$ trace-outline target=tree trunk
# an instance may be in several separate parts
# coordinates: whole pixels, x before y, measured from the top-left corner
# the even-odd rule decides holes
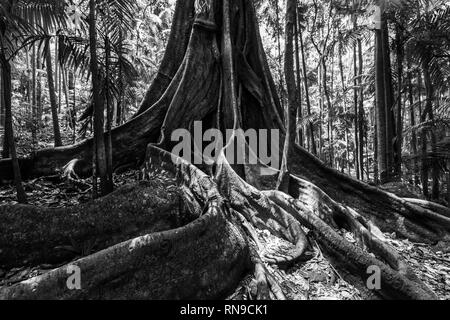
[[[36,133],[38,136],[38,140],[42,127],[43,106],[42,87],[42,77],[41,72],[43,68],[42,58],[41,56],[42,52],[38,46],[36,54],[37,78],[36,109],[36,124],[35,122],[36,129]]]
[[[18,203],[26,203],[26,195],[22,183],[21,173],[17,156],[15,143],[13,130],[12,107],[11,68],[10,62],[7,59],[2,48],[0,54],[0,62],[2,73],[2,87],[3,97],[5,112],[5,135],[7,138],[9,150],[11,156],[13,176],[14,176],[14,184],[16,188]]]
[[[296,85],[298,104],[297,114],[297,118],[301,124],[303,121],[302,94],[301,68],[300,59],[299,32],[300,27],[299,14],[297,5],[295,5],[295,17],[296,21],[294,29],[295,49],[296,71]],[[304,127],[302,124],[298,129],[298,139],[300,147],[304,147]]]
[[[318,52],[321,57],[318,59],[320,59],[318,71],[318,87],[319,93],[318,91],[319,106],[318,135],[319,136],[318,147],[318,157],[323,160],[323,145],[324,147],[323,138],[323,125],[322,127],[324,108],[323,83],[323,65],[322,61],[323,57],[322,57],[320,52]]]
[[[396,150],[395,145],[395,125],[394,104],[392,86],[392,72],[390,56],[389,38],[387,20],[383,19],[381,34],[381,42],[383,61],[383,70],[385,106],[386,124],[386,154],[388,174],[388,179],[390,179],[394,170],[395,156],[394,151]]]
[[[73,73],[73,95],[72,114],[72,118],[71,116],[73,127],[73,141],[74,145],[76,143],[77,123],[77,109],[76,98],[77,94],[76,87],[77,82],[76,73],[76,68],[74,68]],[[67,74],[66,72],[66,76],[67,78]]]
[[[3,138],[1,142],[2,144],[2,158],[3,158],[5,154],[4,145],[6,135],[5,134],[5,106],[3,88],[3,81],[1,75],[0,78],[0,133]],[[1,66],[0,67],[0,72],[3,72]]]
[[[275,28],[277,40],[278,56],[278,61],[279,81],[279,87],[281,102],[282,107],[284,108],[285,98],[285,88],[283,80],[284,76],[283,77],[282,64],[281,39],[281,32],[279,8],[279,0],[274,0],[275,9],[276,17]]]
[[[96,5],[94,0],[90,0],[89,5],[89,30],[90,52],[91,59],[90,59],[93,94],[94,112],[94,136],[95,142],[96,164],[100,180],[100,189],[101,195],[108,195],[113,189],[113,181],[108,177],[107,168],[107,158],[105,145],[104,124],[104,101],[101,95],[101,80],[97,62],[97,43],[96,20]]]
[[[338,51],[339,51],[339,63],[340,75],[342,91],[343,101],[343,105],[344,113],[347,113],[348,109],[347,102],[347,96],[345,82],[344,68],[343,64],[342,55],[343,48],[341,46]],[[349,139],[349,135],[348,124],[346,120],[344,124],[345,128],[345,146],[346,144],[345,160],[347,169],[347,173],[351,176],[350,154]]]
[[[59,58],[59,38],[58,36],[55,40],[55,52],[54,50],[55,58],[55,92],[57,92],[58,102],[58,113],[61,114],[62,109],[61,82],[62,67],[60,67]]]
[[[365,137],[364,128],[365,118],[364,103],[364,99],[363,74],[363,69],[364,65],[362,47],[362,43],[361,39],[358,39],[358,58],[359,63],[358,84],[360,86],[359,99],[359,104],[357,116],[358,118],[358,131],[359,135],[358,140],[359,146],[358,151],[359,149],[359,163],[360,167],[359,171],[361,176],[361,179],[364,180],[364,135]],[[370,179],[368,176],[368,180]]]
[[[428,198],[429,196],[428,184],[429,174],[429,167],[432,163],[432,176],[433,180],[431,197],[434,199],[439,199],[439,169],[437,163],[433,158],[436,150],[436,138],[432,128],[427,130],[423,130],[422,139],[422,155],[423,159],[422,170],[422,182],[424,195]],[[422,115],[422,124],[427,120],[427,114],[430,121],[434,120],[433,110],[434,92],[429,67],[431,56],[426,56],[422,63],[422,69],[424,77],[424,81],[426,92],[426,105]],[[431,147],[431,153],[428,152],[427,137],[427,133],[430,133]]]
[[[306,65],[306,61],[305,50],[303,40],[302,30],[300,27],[299,31],[300,41],[302,56],[303,74],[304,82],[305,96],[307,107],[308,117],[311,117],[312,113],[311,112],[311,105],[309,91],[308,74]],[[311,147],[311,152],[315,155],[317,155],[317,149],[314,134],[314,126],[312,120],[310,120],[309,122],[308,120],[309,136],[309,143]]]
[[[10,143],[7,132],[6,125],[7,127],[6,110],[6,102],[4,88],[4,81],[3,76],[0,76],[1,80],[0,79],[1,90],[0,88],[1,98],[0,105],[1,107],[0,112],[1,116],[0,117],[2,130],[4,134],[1,136],[3,137],[2,142],[2,152],[1,156],[5,159],[10,158]],[[3,70],[3,67],[0,67],[2,72],[7,72]]]
[[[448,160],[447,163],[447,204],[450,209],[450,160]]]
[[[108,35],[106,35],[105,42],[105,57],[106,61],[105,66],[106,72],[106,76],[105,80],[106,84],[106,112],[107,116],[106,131],[106,144],[105,148],[107,160],[107,175],[108,179],[111,183],[112,187],[108,192],[112,192],[114,187],[113,178],[113,156],[112,133],[113,111],[111,100],[111,94],[109,86],[110,82],[110,61],[111,49],[109,41]]]
[[[285,32],[286,36],[285,41],[285,74],[287,87],[288,103],[285,114],[286,114],[286,132],[280,176],[278,177],[277,190],[289,193],[290,169],[292,159],[293,147],[295,143],[296,129],[296,119],[298,98],[296,89],[294,67],[294,50],[293,43],[294,31],[296,23],[296,0],[288,0],[286,6],[286,21]]]
[[[397,131],[396,136],[396,149],[395,166],[394,166],[396,175],[401,177],[402,173],[402,157],[403,135],[403,101],[402,97],[403,87],[403,69],[404,55],[403,40],[403,36],[401,28],[397,22],[396,27],[396,45],[397,53],[396,51],[397,61],[397,76],[398,80],[397,89],[397,102],[396,123],[396,127]]]
[[[354,90],[353,88],[354,96],[354,125],[355,129],[354,134],[354,164],[356,176],[357,180],[361,179],[360,164],[360,156],[359,149],[360,145],[359,140],[359,127],[358,123],[359,121],[358,102],[359,104],[358,97],[358,78],[359,74],[358,73],[357,45],[355,42],[353,45],[353,74],[354,78],[353,82]],[[356,30],[357,26],[357,17],[355,12],[352,16],[353,24],[353,29]],[[354,0],[353,3],[353,7],[356,11],[356,5]]]
[[[374,129],[373,140],[374,160],[374,182],[376,186],[380,183],[379,172],[379,166],[378,162],[379,160],[378,149],[379,151],[378,144],[378,114],[378,108],[377,97],[375,97],[374,110]]]
[[[36,48],[34,44],[32,46],[32,65],[31,63],[32,71],[32,122],[31,126],[32,142],[33,149],[36,149],[38,141],[37,136],[37,82],[36,84],[37,79],[36,78],[37,74]]]
[[[329,155],[330,162],[330,166],[333,167],[333,161],[334,157],[333,152],[333,145],[332,132],[333,128],[332,123],[332,106],[330,94],[327,82],[328,76],[326,61],[324,58],[322,61],[322,68],[323,74],[322,79],[323,89],[325,97],[327,103],[328,121],[327,125],[329,149],[328,151]]]
[[[54,144],[56,148],[62,146],[62,142],[59,123],[58,107],[54,80],[53,78],[53,74],[52,61],[50,47],[50,41],[47,41],[46,48],[44,48],[46,59],[47,75],[49,91],[50,100],[52,117],[53,122],[54,138]]]
[[[120,126],[122,124],[123,110],[124,85],[123,76],[122,64],[119,64],[118,69],[118,97],[116,103],[116,126]],[[123,37],[122,30],[119,30],[119,49],[117,55],[118,55],[117,59],[120,61],[122,59],[123,41]]]
[[[388,146],[387,131],[387,119],[385,103],[385,92],[384,69],[383,65],[384,63],[382,45],[382,30],[375,30],[375,52],[376,74],[376,81],[375,85],[376,97],[377,132],[377,142],[378,150],[377,154],[378,170],[381,185],[389,181],[390,173],[388,166],[387,151]]]
[[[417,135],[416,130],[412,130],[411,137],[411,153],[413,161],[413,176],[414,186],[418,186],[420,182],[418,163],[417,140]],[[411,69],[411,65],[408,59],[408,80],[407,78],[408,84],[408,94],[410,113],[410,124],[413,129],[416,125],[416,114],[414,106],[414,99],[412,79],[413,75]]]
[[[67,70],[63,70],[62,74],[63,82],[62,80],[62,85],[64,89],[65,103],[67,112],[70,112],[70,105],[69,98],[70,100],[68,87],[67,80]],[[69,124],[69,128],[73,129],[73,126],[72,119],[71,117]]]

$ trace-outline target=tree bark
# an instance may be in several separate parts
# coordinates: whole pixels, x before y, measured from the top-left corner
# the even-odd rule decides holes
[[[299,31],[301,50],[302,54],[303,74],[304,82],[305,96],[307,107],[308,116],[311,117],[312,113],[311,112],[311,105],[309,91],[308,74],[306,64],[306,60],[304,44],[302,32],[301,28],[300,27]],[[314,135],[314,126],[312,120],[308,120],[309,135],[309,144],[311,148],[311,152],[315,155],[317,155],[317,148]]]
[[[0,266],[8,269],[25,265],[34,266],[45,263],[57,264],[65,262],[81,255],[88,255],[132,238],[151,233],[174,229],[192,221],[195,217],[187,212],[184,204],[182,191],[176,185],[176,180],[173,176],[157,174],[154,181],[143,181],[136,184],[121,188],[112,194],[93,202],[69,208],[41,208],[23,205],[17,206],[0,206],[0,216],[3,222],[0,227],[1,232],[0,239]]]
[[[383,65],[384,63],[382,47],[382,34],[381,30],[375,30],[375,52],[376,74],[376,82],[375,87],[376,93],[377,137],[378,155],[377,159],[378,165],[378,171],[381,184],[386,183],[389,179],[390,174],[388,165],[387,152],[388,145],[387,142],[387,119],[385,103],[385,85],[383,73],[384,71]]]
[[[408,79],[407,77],[408,85],[408,93],[410,117],[410,124],[413,129],[416,125],[416,115],[414,98],[413,89],[413,84],[412,82],[413,74],[411,70],[411,65],[408,59]],[[411,137],[411,152],[413,160],[413,181],[415,186],[418,186],[420,183],[419,171],[418,162],[417,139],[417,135],[416,130],[412,130]]]
[[[113,183],[108,176],[107,169],[107,158],[105,145],[104,124],[104,100],[101,95],[101,89],[100,85],[101,81],[98,65],[97,56],[97,42],[96,19],[96,5],[94,0],[89,0],[89,24],[90,60],[93,93],[94,115],[94,136],[95,142],[96,164],[100,180],[100,189],[101,195],[105,195],[109,193],[113,190]]]
[[[12,100],[11,75],[11,66],[5,55],[4,49],[0,49],[0,63],[2,71],[2,88],[5,111],[5,136],[7,137],[9,152],[11,156],[12,168],[14,179],[14,184],[16,188],[17,198],[19,203],[27,203],[26,194],[23,187],[22,182],[21,173],[17,156],[15,142],[14,137],[12,113]]]
[[[7,134],[7,130],[6,125],[7,127],[6,110],[6,105],[4,87],[3,81],[4,83],[3,77],[2,75],[0,84],[1,86],[1,102],[0,100],[1,107],[0,111],[1,115],[1,121],[2,130],[4,134],[1,136],[3,137],[2,142],[2,158],[6,159],[11,157],[10,156],[10,142]],[[0,67],[2,72],[7,72],[3,70],[3,67]]]
[[[397,89],[397,100],[396,123],[396,127],[397,131],[396,136],[396,151],[395,166],[395,171],[398,176],[402,176],[402,157],[403,135],[403,101],[402,97],[403,93],[403,82],[404,84],[403,76],[404,66],[403,68],[404,59],[403,36],[401,28],[397,22],[396,27],[396,45],[397,53],[396,51],[397,61],[397,76],[398,80]]]
[[[37,143],[38,142],[37,135],[37,85],[36,80],[37,82],[36,75],[37,70],[36,61],[36,48],[34,44],[32,46],[32,58],[31,56],[32,62],[31,64],[32,70],[32,120],[31,127],[32,143],[33,149],[36,149]]]
[[[36,56],[37,79],[36,92],[36,120],[35,118],[36,133],[38,137],[38,141],[39,139],[39,135],[41,131],[42,127],[43,106],[42,103],[43,103],[42,98],[43,100],[42,93],[42,76],[40,71],[43,70],[43,66],[42,59],[41,55],[42,53],[39,47],[37,47]]]
[[[113,111],[111,100],[111,94],[109,85],[110,83],[110,63],[111,49],[109,39],[107,34],[105,40],[105,57],[106,61],[105,64],[106,78],[105,76],[106,88],[106,138],[105,136],[106,142],[105,149],[106,153],[107,177],[108,181],[112,184],[111,188],[107,191],[112,192],[114,187],[113,178],[113,153],[112,136],[111,138],[112,133]]]
[[[296,71],[296,86],[298,103],[297,116],[297,124],[299,121],[301,125],[303,121],[302,92],[301,70],[300,57],[299,34],[300,24],[300,20],[297,5],[294,6],[296,7],[295,18],[296,22],[294,28],[295,49]],[[298,129],[298,139],[300,147],[304,147],[304,127],[302,124]]]
[[[362,47],[362,43],[361,39],[358,39],[358,57],[359,65],[358,84],[360,88],[358,106],[358,111],[357,115],[358,119],[358,131],[359,135],[358,140],[359,146],[358,151],[359,149],[359,163],[360,167],[359,171],[361,176],[361,179],[364,180],[364,140],[365,132],[364,127],[365,121],[364,98],[363,75],[364,69],[363,71],[364,65]],[[369,175],[368,171],[366,175]],[[368,176],[368,180],[370,179]]]
[[[56,148],[62,146],[62,141],[60,129],[59,120],[57,100],[54,80],[53,75],[52,61],[50,47],[50,42],[48,39],[46,46],[44,50],[46,59],[47,75],[49,91],[50,100],[52,117],[53,122],[54,140],[54,144]]]
[[[433,158],[436,148],[436,138],[433,129],[424,129],[422,135],[422,182],[424,195],[429,198],[428,182],[429,176],[429,168],[431,163],[433,181],[431,199],[439,199],[439,169],[437,163]],[[434,120],[433,110],[434,92],[429,67],[431,57],[428,54],[422,62],[422,68],[426,93],[426,104],[421,119],[423,124],[426,120],[428,115],[430,121]],[[428,152],[427,137],[428,132],[430,136],[431,146],[431,153]]]
[[[285,43],[285,70],[284,70],[287,86],[288,102],[286,110],[286,132],[281,169],[276,189],[288,193],[289,191],[290,171],[289,169],[291,165],[293,148],[295,143],[296,129],[296,119],[298,98],[296,89],[294,67],[294,52],[293,43],[294,31],[296,23],[296,0],[288,0],[286,6],[286,21],[285,32],[286,36]]]
[[[3,88],[3,81],[1,75],[0,78],[0,131],[1,135],[3,138],[1,142],[2,144],[2,159],[4,156],[4,151],[5,145],[4,147],[5,137],[5,111],[5,106]],[[0,65],[0,72],[2,72],[2,69]]]
[[[355,129],[354,134],[354,146],[355,144],[354,153],[354,165],[356,173],[356,177],[358,180],[361,179],[360,164],[360,156],[359,149],[360,145],[359,140],[360,135],[359,134],[359,111],[358,88],[357,90],[358,84],[358,71],[357,62],[358,64],[357,55],[357,46],[358,45],[354,44],[353,49],[353,61],[354,79],[353,83],[354,87],[354,125]],[[356,18],[354,18],[354,27],[356,30]]]
[[[384,91],[386,123],[386,154],[388,174],[388,179],[391,179],[391,177],[394,172],[395,155],[394,153],[396,144],[395,139],[395,122],[394,105],[392,83],[392,72],[390,54],[389,38],[388,29],[388,24],[386,18],[383,19],[381,34],[381,42],[383,61],[383,76],[385,93]]]

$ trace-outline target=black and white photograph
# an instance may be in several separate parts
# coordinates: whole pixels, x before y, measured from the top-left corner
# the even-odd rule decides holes
[[[419,300],[450,300],[450,0],[0,0],[0,300],[178,301],[177,305],[165,305],[167,319],[273,316],[281,300],[298,310],[309,301],[322,301],[314,307],[326,309],[326,301]]]

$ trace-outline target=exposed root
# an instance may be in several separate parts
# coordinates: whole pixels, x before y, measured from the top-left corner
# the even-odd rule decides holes
[[[325,221],[336,228],[344,228],[353,233],[358,241],[359,246],[363,249],[368,249],[380,258],[388,263],[393,268],[397,271],[406,275],[412,274],[407,265],[394,250],[385,241],[382,233],[378,227],[351,208],[343,205],[336,202],[315,186],[308,182],[296,177],[292,177],[292,184],[298,191],[298,199],[312,211]]]
[[[180,183],[196,186],[190,189],[197,199],[202,199],[202,204],[206,206],[206,212],[195,221],[181,228],[151,234],[122,243],[72,263],[80,268],[83,286],[81,290],[70,290],[67,286],[69,265],[54,270],[40,276],[0,290],[0,299],[167,299],[201,299],[222,297],[236,285],[248,264],[249,251],[241,227],[233,222],[227,207],[211,179],[191,165],[180,159],[174,164],[172,155],[149,145],[151,163],[158,163],[159,168],[165,168],[176,174]]]
[[[179,227],[184,223],[189,222],[180,210],[182,202],[180,196],[181,192],[173,182],[169,181],[162,185],[152,182],[141,182],[137,184],[123,187],[107,197],[88,203],[67,208],[49,208],[19,205],[9,206],[0,206],[0,267],[7,268],[44,263],[56,264],[70,260],[77,256],[101,250],[120,242],[138,236]]]
[[[63,167],[62,177],[70,181],[79,180],[79,176],[77,175],[75,171],[75,168],[76,164],[80,161],[77,159],[73,159]]]
[[[449,235],[450,227],[450,221],[448,214],[444,214],[445,210],[433,211],[415,204],[354,179],[333,169],[327,167],[318,159],[300,147],[296,145],[292,173],[295,175],[309,181],[333,199],[340,202],[349,207],[355,209],[358,213],[374,223],[385,232],[395,232],[400,236],[415,242],[434,243]]]
[[[436,299],[435,295],[419,281],[414,281],[409,279],[383,262],[371,256],[360,248],[349,243],[321,219],[316,215],[309,214],[303,203],[279,192],[273,191],[268,194],[270,194],[270,199],[291,213],[297,219],[315,233],[323,251],[332,259],[334,263],[338,264],[341,270],[351,276],[351,282],[359,280],[361,289],[365,287],[367,292],[366,282],[368,278],[367,270],[372,266],[377,266],[381,272],[381,288],[373,293],[384,298],[434,299]]]
[[[256,284],[256,299],[261,300],[268,300],[269,298],[279,300],[284,300],[286,299],[279,285],[266,268],[260,254],[262,248],[259,242],[258,237],[254,228],[240,213],[233,211],[244,228],[248,235],[250,252],[250,259],[254,266],[254,273]]]
[[[450,218],[450,208],[441,205],[436,203],[420,199],[402,198],[406,201],[415,205],[417,205],[425,209],[427,209],[437,213],[445,217]]]
[[[308,245],[308,241],[306,235],[301,226],[291,215],[268,199],[258,190],[241,179],[231,167],[222,153],[218,160],[216,178],[222,193],[230,202],[233,209],[239,212],[255,227],[268,230],[280,237],[294,244],[295,248],[286,257],[265,256],[268,262],[279,264],[288,264],[294,262],[301,257],[306,250]]]

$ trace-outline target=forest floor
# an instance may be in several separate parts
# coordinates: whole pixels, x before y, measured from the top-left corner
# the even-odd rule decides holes
[[[280,284],[288,299],[299,300],[359,300],[363,298],[359,290],[345,281],[324,256],[316,242],[312,240],[311,259],[299,262],[285,269],[267,265],[268,270],[273,274]],[[414,243],[407,240],[397,239],[391,234],[384,234],[390,243],[404,258],[412,267],[420,279],[434,291],[440,299],[450,300],[450,249]],[[24,183],[30,205],[53,207],[59,207],[72,206],[92,200],[92,183],[90,179],[74,181],[41,178]],[[9,270],[0,270],[0,286],[7,286],[40,275],[60,266],[58,265],[41,265],[34,267],[22,267]],[[287,252],[292,245],[266,231],[258,231],[259,239],[267,253]],[[253,274],[248,274],[241,282],[234,292],[227,299],[251,299],[255,290]],[[129,171],[123,174],[115,176],[115,183],[117,187],[132,183],[139,179],[139,171]],[[15,204],[15,190],[10,186],[2,186],[0,190],[0,204]],[[343,236],[352,243],[357,243],[351,234],[345,231],[341,231]],[[390,191],[397,188],[394,186],[387,186]],[[406,187],[397,187],[398,190]]]

